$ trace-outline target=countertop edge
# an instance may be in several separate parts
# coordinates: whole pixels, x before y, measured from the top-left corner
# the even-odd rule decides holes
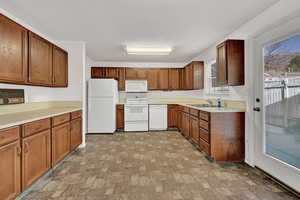
[[[148,105],[179,105],[184,106],[195,109],[206,112],[215,113],[236,113],[241,112],[245,113],[246,111],[246,109],[230,108],[224,108],[219,110],[215,110],[218,108],[205,108],[207,107],[200,108],[192,106],[187,104],[181,103],[148,103]],[[118,103],[115,105],[125,105],[125,103]],[[212,109],[214,110],[209,110]]]
[[[16,122],[4,125],[0,125],[0,129],[4,129],[16,126],[20,126],[20,125],[35,121],[36,121],[44,119],[49,118],[60,115],[76,111],[82,110],[82,108],[73,108],[71,109],[70,107],[70,110],[49,115],[45,115],[40,117],[33,118],[26,120]]]

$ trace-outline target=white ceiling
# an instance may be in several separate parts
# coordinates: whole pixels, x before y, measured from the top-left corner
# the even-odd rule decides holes
[[[83,41],[87,42],[87,53],[89,57],[96,61],[115,61],[138,62],[185,62],[191,59],[218,40],[222,38],[278,1],[279,0],[160,0],[51,0],[47,1],[35,0],[0,0],[0,7],[15,15],[42,32],[48,33],[52,37],[58,40]],[[169,56],[142,56],[126,55],[124,49],[124,45],[169,46],[175,49]]]

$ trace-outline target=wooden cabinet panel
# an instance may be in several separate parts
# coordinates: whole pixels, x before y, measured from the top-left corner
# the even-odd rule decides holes
[[[220,85],[226,85],[227,83],[227,62],[226,49],[226,45],[227,44],[223,43],[217,46],[217,62],[216,60],[217,66],[217,84]]]
[[[228,85],[233,86],[244,85],[244,68],[245,70],[244,63],[244,41],[242,40],[229,40],[226,42],[227,46],[226,51],[227,49],[227,71]]]
[[[162,68],[164,69],[159,69],[158,72],[158,89],[161,90],[168,90],[169,88],[169,70],[166,68]]]
[[[200,138],[209,144],[210,142],[210,135],[209,131],[201,128],[199,129],[200,131]]]
[[[169,71],[169,78],[168,80],[169,90],[180,90],[180,69],[178,68],[170,68]]]
[[[209,155],[211,155],[211,149],[209,144],[200,138],[199,143],[200,148],[206,153]]]
[[[204,89],[204,63],[200,61],[194,61],[193,64],[193,89],[195,90]]]
[[[188,90],[192,90],[193,88],[193,66],[194,65],[190,64],[189,65],[185,67],[184,72],[184,89]]]
[[[190,117],[190,136],[194,143],[197,144],[199,143],[199,122],[198,118],[191,116]]]
[[[211,154],[214,159],[219,162],[240,162],[244,160],[245,152],[245,113],[211,113],[211,117],[210,121],[211,125],[211,137],[210,135],[211,141],[210,140],[211,147]]]
[[[178,106],[176,105],[168,105],[168,128],[179,128],[178,125],[178,120],[179,122],[178,117],[179,119],[178,114]]]
[[[23,125],[23,129],[22,136],[25,137],[29,136],[42,131],[51,128],[51,122],[50,118],[46,118],[48,119],[44,119],[28,123],[27,123]]]
[[[52,86],[52,44],[35,34],[31,32],[29,32],[29,72],[28,78],[29,83],[36,85]]]
[[[91,78],[104,78],[105,76],[105,72],[104,68],[100,67],[91,67]]]
[[[0,156],[1,160],[0,165],[0,175],[1,179],[0,190],[0,199],[3,200],[11,200],[15,198],[21,191],[21,151],[20,144],[19,140],[1,147],[0,148]],[[5,180],[5,183],[3,183],[3,180]]]
[[[137,80],[147,80],[148,76],[148,69],[144,68],[126,68],[126,79],[132,80],[136,79]]]
[[[78,118],[81,118],[82,116],[82,112],[80,109],[79,111],[75,111],[71,113],[71,120]]]
[[[116,108],[117,115],[116,113],[117,117],[117,129],[124,129],[124,105],[117,105],[117,110]]]
[[[193,114],[193,116],[198,118],[199,114],[199,110],[191,108],[190,107],[189,112],[192,116]]]
[[[229,85],[231,86],[244,85],[244,41],[242,40],[228,40],[217,46],[217,84],[220,85]]]
[[[59,47],[53,46],[53,86],[60,87],[67,87],[68,85],[68,53]]]
[[[205,121],[201,119],[200,122],[200,127],[206,130],[209,130],[209,122]]]
[[[0,132],[0,146],[13,142],[19,139],[20,137],[20,127],[18,126],[14,127],[5,129],[1,129]]]
[[[66,123],[59,126],[52,128],[52,166],[53,166],[63,159],[70,151],[70,123]]]
[[[148,72],[148,90],[158,90],[159,88],[158,83],[159,79],[158,81],[159,76],[158,78],[159,69],[149,69]]]
[[[179,82],[180,90],[184,90],[185,88],[185,81],[184,74],[185,76],[184,72],[184,68],[180,68],[179,71],[179,78],[180,78]]]
[[[71,121],[70,135],[71,139],[70,137],[71,143],[71,150],[73,150],[77,148],[82,142],[82,119],[80,118],[76,118],[78,119],[75,119]]]
[[[118,68],[114,67],[106,67],[105,71],[106,69],[106,72],[105,77],[108,78],[113,78],[118,79],[119,77],[119,72]]]
[[[118,90],[121,91],[125,91],[125,68],[119,68],[118,71],[119,71],[118,86]]]
[[[67,114],[63,114],[58,116],[52,117],[52,126],[56,126],[64,123],[70,121],[70,115],[68,112]]]
[[[210,117],[209,118],[210,114],[208,112],[200,111],[200,116],[199,114],[200,118],[201,119],[207,121],[209,121]]]
[[[0,14],[0,42],[1,46],[0,51],[0,82],[13,83],[24,84],[27,80],[27,73],[28,61],[27,63],[28,55],[28,31],[24,28],[11,20]]]
[[[182,121],[183,133],[186,137],[190,137],[190,118],[188,113],[183,112],[182,117]]]
[[[22,158],[22,188],[24,189],[28,187],[32,184],[41,176],[50,169],[51,165],[51,134],[50,129],[46,131],[42,132],[26,138],[22,140],[22,153],[23,151]]]

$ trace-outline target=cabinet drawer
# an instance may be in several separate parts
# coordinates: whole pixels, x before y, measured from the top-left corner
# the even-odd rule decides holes
[[[23,131],[22,136],[25,137],[29,136],[44,130],[52,128],[51,127],[50,118],[46,119],[44,119],[28,123],[24,124],[23,127]]]
[[[192,108],[190,108],[190,114],[198,118],[199,112],[200,111]]]
[[[201,111],[200,112],[200,119],[202,119],[206,121],[209,121],[209,113]]]
[[[201,119],[200,122],[200,128],[207,130],[209,130],[209,122],[205,121]]]
[[[205,130],[201,128],[200,129],[200,138],[205,141],[209,144],[210,144],[210,136],[209,131]]]
[[[65,114],[53,117],[52,120],[52,126],[56,126],[64,123],[70,121],[70,114],[68,113],[66,114]]]
[[[189,113],[190,109],[189,107],[184,106],[183,109],[184,112]]]
[[[80,110],[78,111],[72,112],[71,114],[71,118],[72,120],[78,118],[80,118],[82,115],[82,111]]]
[[[19,139],[20,137],[20,127],[18,126],[10,128],[0,130],[0,146],[10,143]]]
[[[199,145],[201,149],[209,155],[210,155],[210,145],[206,142],[200,138],[200,145]]]

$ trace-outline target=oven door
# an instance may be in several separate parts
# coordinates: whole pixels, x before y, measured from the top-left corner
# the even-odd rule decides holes
[[[125,122],[128,121],[148,121],[148,105],[125,105]]]

